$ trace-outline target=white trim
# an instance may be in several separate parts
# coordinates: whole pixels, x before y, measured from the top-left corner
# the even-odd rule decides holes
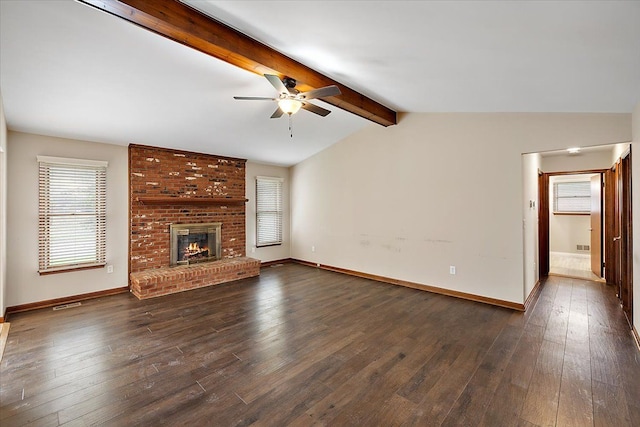
[[[76,165],[80,166],[101,167],[108,167],[108,161],[92,160],[83,159],[67,158],[57,157],[45,156],[37,155],[37,161],[47,163],[53,164]]]
[[[280,177],[264,176],[256,176],[256,179],[268,180],[275,181],[284,182],[284,178]]]

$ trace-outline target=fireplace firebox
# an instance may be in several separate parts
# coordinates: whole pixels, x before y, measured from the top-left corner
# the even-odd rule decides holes
[[[170,265],[184,265],[217,260],[221,258],[221,227],[222,223],[201,223],[199,224],[170,224],[170,231],[171,244],[170,249]]]

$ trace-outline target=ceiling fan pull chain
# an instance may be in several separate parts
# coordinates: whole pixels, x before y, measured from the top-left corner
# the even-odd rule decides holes
[[[290,135],[291,139],[293,137],[292,126],[292,114],[288,114],[289,118],[289,127]]]

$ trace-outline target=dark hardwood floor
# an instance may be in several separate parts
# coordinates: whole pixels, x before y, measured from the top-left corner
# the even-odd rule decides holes
[[[27,425],[50,426],[111,425],[263,425],[284,426],[332,425],[383,426],[403,425],[524,426],[640,426],[640,356],[612,289],[601,283],[557,277],[548,278],[535,305],[525,314],[504,309],[293,264],[263,269],[260,277],[144,301],[123,294],[82,302],[82,306],[58,311],[48,309],[12,315],[10,332],[0,371],[0,423],[3,427]]]

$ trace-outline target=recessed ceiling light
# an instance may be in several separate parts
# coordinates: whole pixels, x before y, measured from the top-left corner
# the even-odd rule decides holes
[[[578,147],[571,147],[573,148],[568,148],[567,151],[571,154],[576,154],[580,152],[580,148]]]

